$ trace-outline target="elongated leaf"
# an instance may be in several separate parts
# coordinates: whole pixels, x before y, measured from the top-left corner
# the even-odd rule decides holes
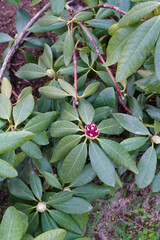
[[[12,86],[9,80],[7,79],[9,78],[3,77],[2,82],[1,89],[1,93],[10,99],[12,92]]]
[[[111,113],[111,111],[112,111],[110,107],[106,106],[107,107],[100,107],[95,109],[95,116],[93,120],[94,124],[95,123],[108,118]]]
[[[95,178],[96,174],[92,167],[90,163],[86,165],[83,169],[80,175],[74,180],[70,183],[70,186],[73,187],[77,187],[82,186],[90,182]]]
[[[121,27],[127,27],[129,25],[133,24],[137,22],[149,13],[151,12],[155,9],[160,6],[160,3],[155,1],[147,1],[149,2],[141,3],[135,6],[124,16],[123,17],[118,23],[118,26]]]
[[[20,216],[18,212],[15,208],[11,206],[6,211],[3,217],[0,227],[0,240],[20,240],[22,238],[23,232],[23,227],[22,222]]]
[[[62,192],[56,193],[56,194],[52,196],[54,197],[49,197],[49,201],[48,199],[47,204],[54,207],[55,204],[59,204],[67,201],[72,198],[73,194],[71,191],[64,191]]]
[[[144,153],[139,162],[138,165],[139,174],[136,175],[136,182],[139,188],[144,188],[148,186],[152,181],[155,175],[156,166],[157,162],[156,152],[154,148],[153,147],[149,147],[145,153]]]
[[[110,160],[100,147],[95,143],[91,142],[89,148],[89,154],[92,166],[97,175],[101,181],[108,185],[113,186],[115,185],[115,170],[113,165]]]
[[[30,94],[28,95],[21,100],[21,101],[16,104],[16,106],[14,106],[13,111],[13,116],[15,124],[15,127],[19,125],[21,123],[28,118],[28,116],[32,113],[34,106],[34,99],[32,95]]]
[[[33,6],[37,4],[43,0],[32,0],[31,6]]]
[[[42,157],[41,159],[33,159],[34,163],[38,169],[38,170],[42,175],[44,171],[46,171],[52,174],[53,172],[51,164],[49,162],[46,158]]]
[[[60,121],[57,121],[51,124],[50,131],[51,136],[54,137],[63,137],[67,135],[70,135],[79,131],[79,127],[75,124],[71,122],[63,120],[58,120]]]
[[[112,160],[121,166],[128,169],[133,172],[137,174],[138,172],[138,170],[136,166],[135,162],[131,157],[127,151],[118,143],[114,141],[107,139],[100,139],[100,144],[103,149],[110,159]]]
[[[9,35],[5,33],[1,32],[0,33],[0,43],[12,41],[10,40],[13,40],[13,38]]]
[[[92,210],[92,205],[91,207],[90,203],[83,199],[76,197],[72,197],[71,199],[65,202],[58,204],[54,205],[54,209],[55,208],[63,212],[71,214],[82,214],[88,212]]]
[[[76,97],[76,91],[74,87],[72,85],[65,81],[61,79],[58,79],[58,82],[63,89],[67,92],[69,92],[67,93],[74,97]]]
[[[57,16],[61,15],[62,11],[63,12],[65,5],[65,0],[50,0],[50,1],[51,8],[53,15]]]
[[[62,189],[62,187],[60,183],[56,177],[57,176],[55,176],[52,174],[44,171],[43,174],[46,181],[49,185],[53,187],[58,189]]]
[[[59,105],[61,105],[61,109],[60,118],[63,120],[73,121],[78,120],[78,114],[76,110],[73,106],[66,102],[63,102]]]
[[[108,188],[94,184],[86,184],[88,185],[78,187],[74,189],[74,195],[80,197],[84,198],[89,201],[93,201],[99,198],[104,196],[109,192]]]
[[[92,19],[93,15],[93,12],[86,11],[82,11],[78,13],[74,16],[73,20],[77,22],[80,21],[81,22],[86,21]]]
[[[75,178],[79,176],[85,164],[87,156],[87,147],[86,143],[82,143],[80,144],[71,150],[71,151],[64,160],[63,164],[62,165],[62,174],[63,180],[65,183],[73,181]]]
[[[4,119],[8,119],[8,121],[11,115],[11,103],[9,99],[4,94],[0,94],[0,118]]]
[[[38,115],[34,117],[30,120],[29,121],[26,125],[24,129],[27,130],[32,131],[30,132],[37,133],[43,131],[58,117],[59,113],[55,111],[51,111],[53,112],[49,112]]]
[[[20,131],[22,132],[10,132],[0,133],[0,154],[11,151],[12,150],[17,148],[23,144],[24,143],[31,139],[34,135],[33,133],[25,131]]]
[[[26,64],[19,69],[16,73],[15,75],[19,78],[24,79],[30,80],[35,79],[46,76],[46,71],[41,67],[37,65],[32,63],[27,63],[29,64]]]
[[[98,108],[99,107],[103,107],[108,106],[112,108],[114,107],[115,103],[115,92],[113,88],[114,87],[109,87],[104,89],[103,89],[99,94],[94,103],[94,107]]]
[[[152,186],[152,191],[155,192],[159,192],[160,190],[160,170],[156,175],[153,181]]]
[[[70,215],[57,210],[50,210],[49,213],[50,215],[57,224],[61,227],[62,227],[67,230],[75,233],[81,234],[82,232],[81,228],[78,225],[73,219]]]
[[[25,233],[28,227],[28,218],[26,214],[22,212],[19,212],[20,217],[23,225],[23,233]]]
[[[110,119],[103,120],[98,126],[98,129],[101,133],[113,135],[121,134],[124,130],[116,120],[112,118],[108,118]]]
[[[16,29],[18,34],[20,34],[20,33],[28,23],[29,22],[31,17],[29,13],[24,9],[23,8],[19,8],[17,11],[16,16]]]
[[[120,113],[116,113],[112,115],[114,116],[114,117],[117,121],[122,127],[130,132],[134,133],[138,135],[148,135],[149,133],[148,129],[136,118],[132,116],[125,114]]]
[[[72,59],[73,55],[74,43],[72,35],[70,31],[68,31],[65,38],[64,43],[63,56],[64,54],[64,62],[66,66],[68,66]]]
[[[42,229],[43,231],[44,232],[58,228],[57,224],[56,224],[52,218],[50,217],[49,213],[45,211],[45,212],[42,213],[41,218]]]
[[[155,67],[156,76],[157,76],[160,81],[160,38],[158,38],[158,40],[156,44],[155,53],[154,59]]]
[[[39,219],[38,212],[32,212],[34,213],[30,213],[28,216],[28,220],[29,224],[27,231],[29,233],[33,235],[33,233],[37,230],[39,223]]]
[[[83,99],[80,99],[79,104],[78,110],[81,118],[86,124],[90,124],[92,121],[94,117],[95,113],[94,109],[90,103]]]
[[[29,85],[29,87],[24,88],[21,92],[18,97],[19,102],[20,101],[25,97],[30,94],[32,94],[32,89]]]
[[[91,95],[95,92],[96,92],[99,87],[100,83],[99,82],[95,82],[90,84],[86,87],[85,91],[84,91],[82,96],[85,97],[87,97]]]
[[[120,144],[126,149],[124,150],[131,151],[132,151],[139,148],[145,144],[148,139],[149,138],[143,137],[132,137],[134,138],[130,138],[123,140]]]
[[[60,89],[53,86],[46,86],[39,88],[40,95],[41,94],[46,97],[48,98],[55,99],[59,99],[65,97],[69,96],[68,95],[66,92]]]
[[[38,20],[38,24],[41,26],[49,26],[53,24],[58,22],[59,20],[59,18],[55,16],[51,15],[46,15],[42,17]]]
[[[51,230],[39,235],[39,236],[34,239],[35,240],[54,240],[52,239],[57,240],[64,240],[66,233],[67,232],[63,229],[54,229],[56,230]]]
[[[134,116],[140,120],[142,120],[143,116],[143,113],[141,108],[137,100],[132,96],[130,96],[129,99],[129,105],[131,112],[133,115]]]
[[[31,201],[35,200],[35,199],[32,193],[26,184],[21,180],[17,178],[12,179],[8,180],[8,188],[10,193],[18,198],[24,199],[27,200],[33,200]]]
[[[31,171],[30,174],[30,184],[32,191],[36,197],[37,199],[41,201],[42,195],[42,185],[41,181],[39,177],[35,172],[36,171]]]
[[[51,162],[55,162],[60,160],[66,157],[69,152],[79,143],[81,139],[81,135],[68,135],[70,136],[66,136],[61,139],[58,143],[56,147],[54,148],[53,153],[51,158]]]
[[[160,109],[156,107],[152,106],[151,106],[147,109],[146,110],[147,112],[151,118],[156,120],[159,121],[160,121]]]
[[[130,35],[132,36],[128,39],[126,46],[123,48],[119,61],[116,76],[116,80],[120,82],[122,81],[122,82],[139,68],[143,63],[152,50],[153,47],[157,39],[158,35],[158,30],[160,27],[160,20],[159,16],[156,16],[147,21],[142,24],[135,30],[134,35]]]
[[[1,165],[0,172],[0,177],[11,178],[15,178],[18,174],[15,168],[12,167],[8,162],[1,159],[0,160],[0,167]]]
[[[32,139],[32,143],[33,142],[39,145],[48,145],[49,143],[47,134],[44,132],[39,132],[41,133],[37,133]]]
[[[111,26],[117,22],[113,19],[92,19],[88,21],[87,20],[87,24],[98,29],[99,29],[103,30],[108,31]]]
[[[131,33],[134,32],[138,25],[134,26],[132,26],[125,28],[120,29],[113,35],[108,44],[107,49],[107,58],[106,65],[109,66],[114,64],[118,61],[121,54],[122,50],[125,46]]]
[[[43,54],[40,58],[40,59],[44,66],[48,69],[52,69],[53,65],[53,58],[52,51],[48,44],[44,44],[44,50]]]
[[[25,153],[26,153],[26,155],[32,158],[39,159],[41,159],[42,155],[40,148],[34,143],[30,141],[27,142],[22,145],[21,146],[22,151]]]
[[[32,205],[27,204],[23,203],[15,203],[14,205],[16,209],[28,215],[32,210],[33,210]]]

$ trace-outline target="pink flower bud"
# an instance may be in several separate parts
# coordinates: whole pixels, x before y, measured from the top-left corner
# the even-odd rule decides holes
[[[86,125],[85,128],[85,134],[88,138],[92,139],[96,139],[94,138],[98,137],[99,133],[97,126],[93,123]]]

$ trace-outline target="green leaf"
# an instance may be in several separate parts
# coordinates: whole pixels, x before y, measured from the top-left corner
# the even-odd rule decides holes
[[[45,211],[45,212],[42,213],[41,218],[41,223],[43,232],[44,232],[58,228],[57,224],[56,224],[52,218],[50,217],[49,213]]]
[[[77,22],[81,21],[79,22],[82,22],[92,19],[93,15],[93,12],[86,11],[82,11],[78,13],[74,16],[73,21]]]
[[[129,138],[124,140],[120,143],[124,148],[124,149],[128,151],[132,151],[139,148],[145,144],[147,142],[148,138],[144,137],[131,137],[133,138]]]
[[[61,102],[60,104],[61,108],[60,117],[62,120],[74,121],[79,119],[78,116],[78,114],[76,110],[73,106],[66,102]]]
[[[26,155],[32,158],[39,159],[41,159],[42,155],[42,153],[40,149],[36,144],[31,141],[29,141],[27,142],[22,145],[21,146],[22,151],[25,153],[26,153]]]
[[[35,79],[46,76],[46,71],[41,67],[33,63],[29,63],[24,65],[16,72],[15,76],[16,74],[16,76],[21,79],[25,79],[30,80]]]
[[[91,26],[95,28],[100,29],[106,31],[108,31],[111,26],[117,22],[113,19],[92,19],[86,22],[86,23]]]
[[[39,219],[38,212],[32,212],[34,213],[30,213],[28,216],[29,225],[27,231],[29,233],[33,235],[33,233],[37,230],[39,223]]]
[[[15,6],[18,6],[20,4],[20,0],[7,0],[9,3]]]
[[[72,197],[71,199],[65,202],[58,204],[54,205],[54,209],[55,208],[63,212],[71,214],[82,214],[88,212],[92,210],[92,205],[91,207],[90,203],[83,199],[76,197]]]
[[[115,88],[115,86],[113,82],[108,73],[109,72],[103,71],[97,71],[97,74],[100,78],[107,86]]]
[[[118,62],[120,56],[122,51],[126,44],[129,38],[131,33],[134,32],[138,25],[134,26],[132,26],[125,28],[120,29],[117,31],[115,33],[109,41],[107,48],[107,53],[106,51],[107,57],[106,65],[109,66],[114,64]]]
[[[23,8],[19,8],[17,11],[16,16],[16,29],[18,34],[20,34],[22,30],[23,30],[30,20],[31,18],[30,14],[24,9]]]
[[[44,132],[40,132],[38,133],[32,138],[32,142],[33,142],[39,145],[48,145],[49,143],[49,141],[46,133]]]
[[[95,109],[95,116],[93,120],[94,124],[95,123],[108,118],[111,112],[111,108],[107,106],[105,107],[100,107]]]
[[[54,137],[62,137],[73,134],[79,131],[80,130],[78,126],[75,124],[71,122],[63,120],[58,120],[60,121],[57,121],[51,124],[50,131],[51,136]]]
[[[131,112],[132,113],[134,117],[139,118],[137,119],[142,120],[143,116],[143,113],[141,108],[137,100],[132,96],[130,96],[129,99],[129,105]]]
[[[16,104],[17,105],[13,107],[13,115],[15,126],[16,127],[25,120],[29,117],[33,110],[34,106],[34,99],[32,95],[30,94],[29,94]]]
[[[92,6],[96,7],[98,3],[97,4],[97,0],[85,0],[85,3]]]
[[[59,20],[60,22],[60,18],[57,17],[52,15],[46,15],[42,17],[38,20],[38,24],[41,26],[48,26],[53,25],[53,24],[58,22]]]
[[[92,167],[90,163],[86,165],[83,169],[80,175],[74,180],[70,183],[70,186],[73,187],[77,187],[82,186],[90,182],[95,178],[96,174]]]
[[[84,123],[89,124],[92,122],[95,114],[94,108],[93,107],[90,103],[83,99],[80,99],[79,102],[78,110],[81,118],[84,122]]]
[[[33,133],[25,131],[20,131],[18,132],[10,132],[0,133],[0,154],[7,152],[8,152],[17,148],[23,144],[24,143],[31,139],[34,135]]]
[[[7,240],[20,240],[22,238],[23,232],[23,227],[21,219],[19,214],[17,210],[12,206],[6,210],[6,211],[3,217],[0,227],[0,239]]]
[[[59,69],[60,73],[60,74],[69,76],[74,74],[74,67],[72,62],[71,64],[68,64],[70,65],[66,67],[62,67]],[[77,73],[80,73],[87,69],[88,68],[86,68],[82,66],[79,66],[77,63]]]
[[[25,199],[23,200],[28,200],[32,201],[35,200],[35,199],[32,193],[26,184],[21,180],[17,178],[12,179],[8,180],[8,188],[10,193],[18,198]]]
[[[12,92],[12,86],[9,80],[7,79],[9,78],[3,77],[2,82],[1,89],[1,93],[7,97],[9,99],[10,99]]]
[[[113,115],[114,117],[121,126],[128,131],[138,135],[148,135],[149,133],[148,129],[144,126],[142,122],[140,122],[137,118],[126,114],[118,113],[114,113]]]
[[[108,188],[94,184],[86,184],[88,185],[78,187],[74,189],[74,195],[80,197],[84,198],[89,201],[93,201],[100,198],[105,196],[105,195],[109,193],[109,192]]]
[[[49,213],[50,215],[57,224],[61,227],[69,231],[80,234],[82,233],[82,231],[80,227],[78,225],[73,219],[70,215],[67,214],[57,210],[50,210]]]
[[[45,42],[44,47],[43,55],[40,56],[40,59],[45,67],[48,69],[52,69],[53,65],[53,56],[51,48],[50,48]]]
[[[73,38],[71,33],[72,32],[68,31],[65,38],[64,43],[63,56],[64,54],[64,62],[67,67],[71,61],[73,56],[74,44]]]
[[[13,38],[7,34],[2,32],[0,32],[0,43],[12,41],[10,40],[13,40]]]
[[[76,95],[76,91],[74,87],[69,83],[59,78],[58,81],[58,82],[63,89],[64,90],[67,92],[69,92],[67,93],[74,97],[76,97],[77,93]]]
[[[112,108],[115,106],[115,92],[113,88],[114,87],[109,87],[104,89],[99,93],[99,94],[96,99],[94,103],[94,106],[95,108],[108,106]]]
[[[49,201],[48,199],[47,204],[54,207],[55,204],[59,204],[67,201],[72,198],[73,194],[71,191],[65,191],[57,193],[51,197],[49,197]]]
[[[127,151],[118,143],[114,141],[107,139],[100,139],[100,144],[103,149],[109,158],[121,166],[128,169],[136,174],[138,173],[138,170],[136,166],[135,162],[131,157]]]
[[[35,240],[54,240],[52,239],[57,240],[64,240],[66,233],[67,232],[63,229],[53,229],[55,230],[51,230],[39,235],[39,236],[34,239]]]
[[[80,142],[82,136],[80,135],[69,135],[64,137],[59,141],[57,145],[53,150],[52,156],[51,159],[51,163],[54,162],[56,162],[66,157],[69,152]]]
[[[79,176],[85,164],[87,156],[87,146],[85,142],[84,143],[80,143],[78,146],[74,147],[64,160],[63,164],[62,165],[62,172],[63,182],[66,183],[73,181],[75,178]]]
[[[67,1],[63,0],[50,0],[50,4],[53,15],[58,16],[60,16],[63,11],[65,6],[65,2]]]
[[[55,176],[52,174],[44,171],[43,174],[44,177],[47,183],[51,186],[58,189],[62,189],[62,187],[56,176]]]
[[[31,6],[33,6],[41,2],[43,0],[32,0]]]
[[[139,162],[138,165],[139,174],[136,175],[136,182],[139,188],[144,188],[148,186],[152,181],[155,175],[157,160],[156,152],[154,148],[153,147],[149,147],[145,153],[144,153]]]
[[[107,119],[102,121],[101,122],[98,126],[98,129],[100,132],[101,133],[113,135],[121,134],[124,130],[116,120],[112,118]]]
[[[25,97],[30,94],[32,94],[32,87],[29,86],[29,87],[24,88],[21,92],[18,97],[19,102],[20,101]]]
[[[159,192],[160,190],[160,170],[156,175],[153,181],[152,186],[152,191],[155,192]]]
[[[51,31],[57,30],[65,26],[66,26],[66,22],[62,21],[58,21],[58,22],[49,26],[41,26],[36,22],[33,26],[29,28],[29,32],[38,33],[53,32]]]
[[[21,163],[22,163],[25,158],[26,158],[26,154],[22,152],[19,153],[15,155],[17,156],[14,158],[14,161],[13,166],[16,167]]]
[[[152,119],[154,119],[158,121],[160,121],[160,109],[156,107],[152,106],[147,109],[146,110],[149,115]]]
[[[89,154],[92,166],[98,177],[101,181],[110,186],[114,186],[115,184],[115,170],[113,165],[110,160],[100,147],[95,143],[91,142],[89,146]]]
[[[34,209],[32,208],[33,206],[28,204],[22,203],[15,203],[14,205],[16,209],[26,214],[27,215]]]
[[[12,167],[8,162],[1,159],[0,160],[0,167],[1,165],[0,172],[0,177],[9,178],[15,178],[18,174],[15,168]]]
[[[155,51],[155,52],[154,60],[155,68],[156,75],[160,81],[160,38],[158,38],[158,40],[156,44]]]
[[[34,133],[37,133],[43,131],[54,121],[55,121],[59,114],[59,113],[55,111],[51,111],[53,112],[42,113],[34,117],[30,120],[29,120],[24,129],[24,130],[28,130]]]
[[[122,51],[119,61],[116,76],[116,80],[119,82],[123,81],[138,69],[143,63],[147,57],[151,52],[156,41],[158,37],[158,30],[160,27],[160,20],[159,16],[156,16],[147,21],[142,24],[135,30],[134,35],[131,35]]]
[[[39,177],[35,172],[35,171],[32,170],[30,173],[30,185],[33,193],[39,201],[41,201],[42,195],[42,185],[41,181]]]
[[[118,23],[118,25],[120,28],[123,27],[127,27],[129,25],[133,24],[137,22],[155,9],[160,6],[160,3],[155,1],[148,1],[150,2],[141,3],[135,6],[125,15],[123,17]]]
[[[155,134],[158,134],[160,131],[160,123],[159,122],[155,120],[154,123],[154,128]]]
[[[55,99],[60,99],[64,97],[66,97],[69,95],[64,91],[63,91],[60,89],[56,87],[52,86],[46,86],[39,88],[40,95],[41,94],[46,97],[48,98]]]
[[[38,170],[43,176],[43,172],[46,171],[52,174],[53,172],[51,164],[50,164],[46,158],[42,157],[41,159],[31,159],[35,162],[34,163],[38,169]]]
[[[10,100],[3,94],[0,94],[0,118],[4,119],[8,119],[9,121],[11,114],[11,112],[12,108]]]
[[[25,233],[22,238],[22,240],[34,240],[34,238],[29,234],[27,234]]]
[[[16,157],[15,152],[14,150],[11,151],[0,155],[0,158],[6,161],[13,166],[14,165],[14,161],[15,157]]]
[[[92,238],[88,237],[84,237],[75,239],[76,240],[92,240]]]
[[[25,233],[28,227],[28,218],[26,214],[22,212],[19,212],[20,217],[23,225],[23,233]]]
[[[89,64],[89,58],[87,53],[82,50],[80,52],[79,50],[80,57],[88,66]]]
[[[98,90],[100,83],[99,82],[95,82],[93,83],[92,83],[88,85],[83,93],[82,97],[86,97],[85,98],[91,95]]]

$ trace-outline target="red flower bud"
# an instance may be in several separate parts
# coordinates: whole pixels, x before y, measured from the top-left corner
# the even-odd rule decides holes
[[[97,126],[93,123],[86,125],[85,128],[85,133],[87,137],[91,139],[95,139],[99,134],[99,132]]]

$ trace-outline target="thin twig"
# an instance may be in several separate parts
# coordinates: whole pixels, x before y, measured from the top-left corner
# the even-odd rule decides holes
[[[113,75],[108,66],[105,65],[105,61],[100,53],[100,52],[96,44],[96,43],[85,27],[83,25],[81,22],[78,22],[78,23],[85,32],[89,38],[92,42],[99,57],[99,58],[106,69],[115,86],[118,93],[120,102],[122,105],[130,115],[131,113],[131,112],[124,103],[123,100],[124,98],[118,85]]]
[[[32,18],[22,31],[19,35],[17,39],[15,41],[12,47],[9,51],[7,55],[4,60],[2,67],[0,71],[0,79],[2,79],[3,74],[7,66],[7,65],[17,49],[19,44],[20,44],[23,38],[26,33],[26,32],[33,24],[40,16],[43,13],[47,10],[50,5],[50,3],[47,3],[36,15]]]
[[[105,8],[112,9],[124,15],[128,12],[126,12],[124,11],[119,8],[119,7],[111,5],[105,4],[100,4],[96,6],[89,6],[81,9],[75,12],[75,14],[80,13],[78,12],[89,10],[95,8]]]

